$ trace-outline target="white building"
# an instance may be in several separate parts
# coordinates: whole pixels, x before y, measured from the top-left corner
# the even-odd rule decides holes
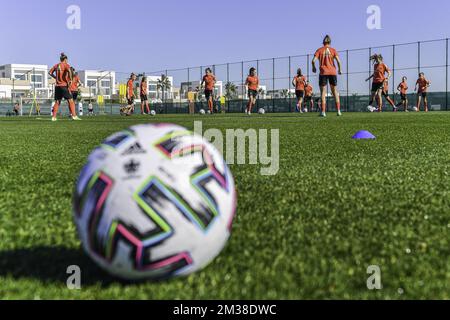
[[[11,95],[15,96],[26,95],[25,91],[32,91],[27,93],[34,94],[34,89],[36,92],[36,97],[41,98],[49,98],[51,94],[48,82],[48,65],[22,64],[8,64],[0,66],[0,78],[22,81],[28,81],[29,86],[26,90],[24,82],[21,87],[15,87],[15,83],[11,83],[11,88],[7,89],[3,87],[1,95],[7,95],[7,98],[11,98]]]
[[[174,87],[173,86],[174,80],[172,76],[167,76],[168,81],[170,84],[170,88],[166,88],[164,91],[164,95],[162,88],[158,88],[158,84],[161,80],[162,76],[154,76],[144,75],[147,79],[148,93],[148,99],[153,102],[161,102],[162,100],[166,101],[174,98],[173,91]],[[140,99],[140,93],[139,91],[141,79],[137,79],[135,83],[135,88],[138,87],[138,92],[137,98]]]
[[[106,99],[110,99],[112,95],[116,93],[116,75],[115,71],[83,70],[77,71],[84,90],[82,90],[82,97],[95,97],[99,95],[103,96]]]
[[[29,95],[31,88],[30,82],[27,80],[20,80],[5,78],[0,78],[0,99],[8,100],[13,99],[20,98],[18,97]]]

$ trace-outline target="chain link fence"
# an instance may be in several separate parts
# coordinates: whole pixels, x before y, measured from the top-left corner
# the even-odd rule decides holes
[[[188,113],[188,92],[198,92],[195,97],[195,112],[208,107],[200,86],[206,68],[211,68],[218,81],[215,91],[217,108],[229,112],[243,112],[247,101],[244,83],[250,68],[255,66],[260,79],[260,87],[257,108],[265,108],[267,112],[294,112],[296,105],[295,92],[291,81],[300,67],[313,86],[315,98],[319,98],[318,75],[311,72],[311,64],[313,53],[300,55],[193,67],[146,72],[134,71],[138,76],[148,76],[150,105],[156,112],[164,114]],[[392,71],[389,94],[397,102],[399,97],[397,87],[404,75],[408,78],[409,90],[408,97],[411,105],[415,103],[415,95],[413,91],[419,73],[423,71],[432,84],[429,90],[429,104],[432,110],[449,110],[449,78],[449,39],[443,39],[397,44],[339,51],[342,67],[342,75],[338,76],[338,87],[340,92],[343,111],[364,111],[368,103],[371,89],[370,82],[364,81],[373,73],[373,66],[369,59],[374,53],[382,54],[385,62]],[[93,100],[96,113],[118,114],[121,103],[118,98],[105,100],[101,103],[97,103],[97,97],[91,93],[88,98],[84,97],[84,108],[87,108],[87,100]],[[131,72],[116,72],[116,88],[127,81]],[[13,108],[12,101],[0,101],[0,114],[4,114]],[[41,113],[49,113],[51,103],[49,102],[41,107]],[[167,87],[160,84],[162,76],[167,77],[170,83]],[[29,114],[30,105],[24,103],[22,113]],[[328,96],[329,102],[327,106],[331,111],[334,107],[333,99]],[[60,112],[66,112],[64,106]],[[139,99],[136,106],[139,110]]]

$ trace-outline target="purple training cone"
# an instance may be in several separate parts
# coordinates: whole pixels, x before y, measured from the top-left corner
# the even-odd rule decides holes
[[[359,131],[351,138],[356,139],[376,139],[376,138],[373,134],[368,131],[362,130],[363,131]]]

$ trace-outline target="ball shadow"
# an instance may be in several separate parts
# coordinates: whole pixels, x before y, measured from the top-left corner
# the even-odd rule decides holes
[[[0,277],[12,277],[16,279],[27,278],[32,278],[37,279],[43,282],[51,283],[58,282],[65,285],[71,273],[67,273],[67,268],[72,265],[79,266],[81,271],[81,286],[92,285],[99,285],[102,287],[106,287],[112,284],[120,284],[124,285],[133,283],[134,282],[125,281],[111,276],[94,264],[88,256],[80,249],[74,249],[62,247],[33,247],[35,248],[0,251]]]

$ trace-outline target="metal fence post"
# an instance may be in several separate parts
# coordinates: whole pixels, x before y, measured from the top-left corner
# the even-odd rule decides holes
[[[421,70],[421,43],[419,40],[418,45],[418,71],[420,74]]]
[[[187,95],[189,95],[190,89],[189,90],[190,86],[190,69],[188,66],[187,71]],[[188,99],[188,96],[187,97]]]
[[[308,81],[310,81],[309,76],[310,78],[310,56],[311,55],[307,54],[307,75]]]
[[[291,76],[292,78],[291,71],[291,56],[289,56],[288,59],[289,68],[288,73],[288,90],[289,112],[291,112],[291,97],[290,93],[291,87]]]
[[[395,43],[392,47],[393,58],[392,73],[392,79],[392,94],[395,101]]]
[[[167,90],[168,92],[166,93],[165,91],[164,95],[166,95],[167,93],[169,97],[172,95],[170,94],[173,89],[174,88],[170,88],[170,92],[168,87]],[[165,70],[165,77],[168,78],[168,70]],[[164,101],[166,105],[167,100],[166,102],[166,97],[164,96],[163,97]]]
[[[256,60],[256,67],[258,74],[259,72],[259,60],[260,59]],[[256,105],[259,110],[259,99],[256,100]],[[259,92],[259,87],[258,90]]]
[[[272,82],[273,80],[272,87],[273,94],[272,99],[272,112],[274,112],[275,106],[275,74],[275,58],[272,58],[273,67],[272,70]]]
[[[229,63],[227,63],[227,84],[225,84],[229,86],[230,85],[229,70]],[[230,97],[227,97],[227,92],[225,92],[226,99],[227,109],[227,113],[229,110],[229,100],[231,99],[227,99]]]
[[[241,86],[242,90],[241,105],[241,113],[243,109],[244,95],[245,97],[244,90],[244,62],[241,62]]]
[[[449,40],[447,37],[446,42],[446,110],[448,110],[448,71],[449,65],[448,65],[449,47]]]
[[[372,55],[372,49],[370,46],[369,51],[369,78],[371,75],[371,59],[370,59]],[[369,100],[370,102],[371,92],[371,88],[370,81],[368,81],[369,83]]]
[[[288,72],[288,86],[289,90],[291,87],[291,83],[292,85],[291,80],[291,56],[289,56],[288,59],[288,69],[289,67]]]
[[[349,87],[349,50],[346,50],[346,82],[347,90],[346,107],[346,111],[349,111],[349,96],[350,92]]]

